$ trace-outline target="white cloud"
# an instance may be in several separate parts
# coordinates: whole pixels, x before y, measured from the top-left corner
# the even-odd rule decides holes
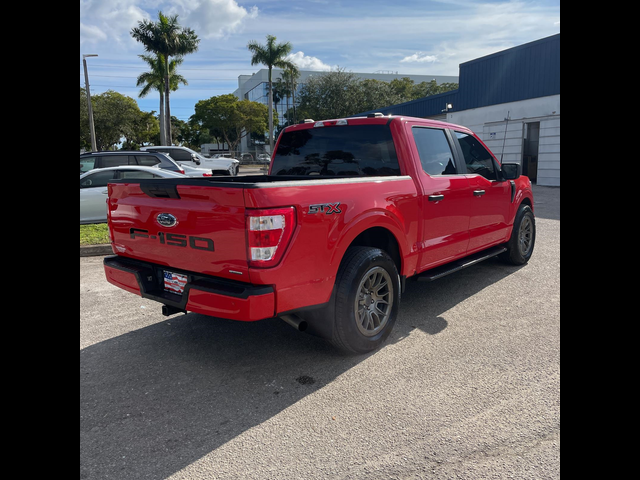
[[[238,5],[237,0],[161,0],[155,3],[154,8],[147,11],[143,10],[145,3],[138,0],[111,0],[107,1],[81,0],[81,5],[80,15],[81,27],[80,33],[81,43],[103,42],[108,40],[120,45],[134,45],[129,32],[144,19],[157,21],[157,12],[161,11],[166,15],[178,15],[179,25],[191,27],[201,39],[220,38],[228,34],[239,31],[246,19],[255,19],[258,15],[258,8],[254,6],[248,9]]]
[[[134,4],[134,0],[116,0],[109,2],[86,1],[81,1],[81,13],[80,17],[81,23],[80,38],[81,43],[92,43],[108,40],[118,43],[126,42],[130,41],[129,32],[140,21],[146,18],[149,18],[149,14]]]
[[[247,19],[255,19],[258,15],[258,9],[255,5],[249,9],[239,6],[236,0],[193,0],[183,5],[184,10],[178,19],[182,25],[189,25],[201,37],[207,39],[224,37],[222,36],[239,31],[243,23]],[[184,21],[182,21],[182,15],[184,15]]]
[[[423,63],[427,62],[430,63],[434,63],[438,61],[437,56],[424,54],[420,52],[414,54],[403,58],[400,62],[403,63]]]
[[[80,34],[81,44],[86,43],[95,43],[107,40],[107,36],[99,27],[92,25],[86,25],[81,22],[80,25]]]
[[[333,70],[331,66],[324,63],[319,59],[315,57],[311,56],[305,56],[304,52],[300,51],[293,54],[289,54],[287,57],[288,60],[294,63],[302,70],[324,71],[328,71]]]

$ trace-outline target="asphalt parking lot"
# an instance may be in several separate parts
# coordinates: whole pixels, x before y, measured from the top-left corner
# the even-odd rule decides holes
[[[492,259],[432,283],[408,282],[399,317],[389,340],[380,350],[364,356],[344,356],[320,339],[298,332],[279,319],[248,323],[215,319],[192,313],[163,317],[159,304],[128,293],[105,282],[101,256],[80,257],[80,479],[488,479],[560,479],[560,188],[534,186],[537,235],[534,255],[526,266],[511,267]]]

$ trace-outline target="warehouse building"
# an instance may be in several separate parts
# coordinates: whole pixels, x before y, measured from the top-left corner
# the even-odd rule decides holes
[[[546,186],[560,186],[560,34],[558,34],[460,64],[459,71],[459,88],[453,91],[375,110],[384,114],[402,115],[442,120],[465,126],[476,132],[498,158],[510,162],[517,161],[523,165],[523,171],[536,184]],[[374,112],[364,112],[356,116]]]

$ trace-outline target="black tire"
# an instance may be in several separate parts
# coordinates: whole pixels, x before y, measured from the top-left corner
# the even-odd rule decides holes
[[[522,265],[528,262],[532,255],[535,243],[535,237],[536,231],[535,222],[535,218],[531,209],[528,205],[521,204],[518,210],[514,222],[513,230],[509,241],[507,244],[507,251],[501,254],[501,258],[508,263],[515,265]]]
[[[367,247],[350,247],[345,254],[336,278],[336,287],[334,327],[331,342],[340,350],[350,353],[366,353],[377,349],[389,335],[396,321],[400,300],[400,280],[395,263],[387,253],[377,248]]]

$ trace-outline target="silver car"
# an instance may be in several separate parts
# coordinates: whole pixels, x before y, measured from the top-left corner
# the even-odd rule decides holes
[[[103,223],[107,223],[107,184],[111,181],[118,179],[167,178],[180,178],[184,179],[185,175],[155,166],[156,167],[129,165],[131,166],[120,166],[95,169],[91,170],[80,175],[80,224]]]

